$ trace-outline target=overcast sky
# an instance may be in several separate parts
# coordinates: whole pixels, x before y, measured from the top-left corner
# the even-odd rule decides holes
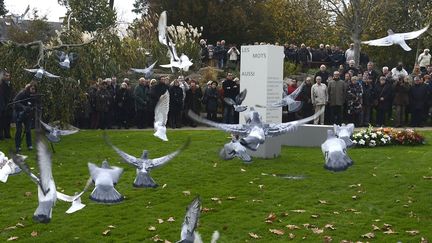
[[[17,14],[21,15],[29,4],[30,6],[30,10],[25,19],[30,17],[33,9],[37,9],[40,16],[47,15],[48,21],[59,21],[59,17],[65,16],[66,11],[65,7],[59,5],[57,0],[5,0],[5,4],[6,8],[10,13]],[[117,15],[118,21],[124,21],[131,22],[136,16],[132,11],[134,0],[116,0],[114,5],[117,11]],[[88,0],[86,1],[92,1]]]

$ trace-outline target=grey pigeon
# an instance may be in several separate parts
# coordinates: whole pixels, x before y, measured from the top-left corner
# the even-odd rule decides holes
[[[77,54],[72,52],[70,53],[66,53],[62,51],[56,51],[56,54],[59,60],[59,64],[61,68],[68,69],[70,68],[71,63],[77,60],[78,56]]]
[[[321,146],[322,151],[325,158],[325,163],[324,168],[328,170],[336,172],[345,170],[354,163],[352,160],[347,154],[347,148],[345,142],[341,139],[336,137],[333,130],[328,130],[327,135],[327,139]]]
[[[340,125],[334,124],[334,132],[336,136],[337,137],[345,141],[347,147],[351,147],[353,144],[351,137],[354,131],[354,124],[352,123],[350,123],[346,125],[344,124]]]
[[[197,122],[201,123],[218,128],[226,132],[238,135],[243,138],[240,139],[240,144],[251,150],[255,151],[258,149],[259,145],[264,143],[267,137],[273,137],[281,135],[290,132],[294,130],[299,126],[308,122],[314,119],[324,112],[324,107],[318,112],[311,116],[300,120],[283,123],[275,124],[277,123],[263,123],[261,117],[258,112],[251,107],[249,112],[246,124],[229,124],[217,123],[203,118],[191,111],[188,112],[189,117]]]
[[[39,177],[32,173],[27,165],[24,161],[25,157],[15,154],[13,155],[13,159],[14,163],[18,165],[38,186],[38,196],[39,204],[34,214],[33,219],[38,222],[43,223],[49,223],[52,217],[52,209],[57,199],[56,186],[52,174],[52,166],[51,155],[48,150],[47,144],[41,139],[41,135],[37,135],[36,147],[37,151],[37,161],[38,163],[40,176]]]
[[[400,45],[405,51],[409,51],[413,50],[406,44],[405,40],[409,40],[414,39],[418,37],[425,32],[429,27],[429,25],[424,28],[420,30],[404,33],[395,33],[390,29],[386,32],[388,32],[388,36],[378,39],[366,41],[362,41],[362,44],[365,44],[373,46],[390,46],[396,44]]]
[[[144,74],[144,77],[148,79],[149,78],[150,78],[153,73],[153,69],[155,65],[158,62],[156,61],[148,67],[144,69],[143,69],[132,68],[130,69],[136,73],[140,73]]]
[[[60,136],[64,136],[73,134],[78,132],[80,130],[70,125],[69,124],[70,129],[66,130],[62,130],[57,126],[52,126],[43,122],[40,120],[41,125],[43,126],[47,133],[46,135],[47,139],[51,142],[56,143],[60,141]]]
[[[14,24],[17,25],[22,23],[25,16],[28,12],[30,9],[30,5],[28,5],[25,10],[23,14],[20,15],[14,14],[9,15],[9,16]],[[11,23],[10,22],[6,22],[5,21],[6,25],[11,25]]]
[[[190,142],[189,138],[183,146],[175,151],[167,155],[157,158],[152,159],[148,158],[148,151],[144,150],[140,158],[135,157],[126,153],[110,143],[105,136],[107,142],[116,152],[123,160],[124,162],[129,164],[136,168],[136,177],[133,184],[134,187],[150,187],[155,188],[158,186],[150,175],[150,171],[163,165],[164,165],[179,154],[180,152],[188,146]]]
[[[226,97],[224,98],[224,102],[228,104],[233,106],[235,111],[238,112],[242,112],[246,110],[247,110],[247,106],[243,105],[241,105],[245,98],[247,93],[247,90],[245,89],[237,95],[234,101],[232,98]]]
[[[101,168],[92,163],[88,163],[89,172],[92,179],[95,185],[95,187],[90,196],[91,200],[101,203],[112,204],[116,203],[121,202],[124,198],[114,187],[117,183],[124,169],[117,167],[110,167],[107,161],[103,161]]]
[[[269,107],[271,108],[278,107],[282,107],[287,106],[288,108],[288,112],[294,112],[298,111],[302,107],[302,103],[301,101],[297,101],[295,100],[302,91],[305,83],[304,81],[299,87],[297,87],[295,91],[288,95],[286,95],[279,101],[270,105]],[[265,106],[259,105],[256,106],[259,107],[265,108]]]
[[[88,189],[92,183],[93,182],[91,177],[90,177],[87,182],[85,187],[83,191],[79,193],[77,193],[73,196],[69,196],[60,192],[57,192],[57,198],[60,200],[67,202],[72,203],[71,207],[66,211],[67,214],[71,214],[84,208],[86,205],[81,203],[81,197]]]
[[[60,78],[60,76],[52,74],[48,72],[41,67],[37,69],[23,69],[25,70],[32,73],[35,73],[34,77],[38,79],[42,79],[45,76],[51,78]]]
[[[247,163],[252,162],[252,160],[251,156],[247,153],[247,149],[241,144],[240,143],[240,139],[239,141],[238,137],[234,136],[230,142],[224,145],[219,154],[222,159],[226,160],[230,160],[234,158],[235,157],[237,157]]]

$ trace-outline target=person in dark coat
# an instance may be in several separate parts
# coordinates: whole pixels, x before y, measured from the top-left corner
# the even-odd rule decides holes
[[[217,117],[218,101],[219,96],[217,88],[218,84],[216,81],[211,81],[210,86],[206,88],[203,98],[203,102],[206,108],[207,116],[207,120],[217,121]]]
[[[423,80],[422,80],[418,76],[414,77],[414,85],[411,87],[410,92],[410,102],[412,118],[411,119],[411,126],[416,127],[422,127],[424,122],[425,116],[426,107],[426,103],[429,97],[429,94],[427,86],[423,84]]]
[[[120,87],[117,91],[115,102],[116,102],[117,112],[116,116],[118,117],[119,122],[118,126],[120,130],[123,127],[127,129],[129,128],[129,116],[130,106],[132,106],[132,96],[128,88],[128,87],[127,83],[123,82],[120,86]]]
[[[363,98],[362,96],[363,102],[363,106],[362,104],[363,112],[363,120],[361,125],[364,126],[368,126],[371,122],[372,124],[371,118],[373,105],[375,98],[375,94],[373,78],[369,76],[364,80],[366,81],[362,83],[363,89]]]
[[[227,73],[227,78],[223,81],[222,85],[224,96],[224,98],[227,97],[232,99],[235,100],[235,98],[239,93],[239,85],[232,79],[234,78],[232,74],[233,73]],[[235,120],[234,107],[224,102],[224,110],[223,123],[230,124],[234,124]]]
[[[195,80],[191,80],[190,83],[190,89],[186,92],[185,105],[185,109],[188,110],[192,110],[195,114],[200,114],[201,108],[201,106],[202,92],[200,88],[197,84]],[[189,119],[189,122],[192,127],[196,127],[197,126],[195,122],[191,119]]]
[[[328,79],[330,75],[330,74],[327,70],[327,68],[323,63],[320,67],[320,71],[319,71],[315,74],[314,78],[315,80],[317,76],[320,76],[322,81],[321,83],[325,84],[327,87],[328,83]]]
[[[12,118],[12,105],[8,105],[11,103],[13,99],[12,92],[12,86],[10,77],[10,73],[6,71],[3,71],[3,77],[0,81],[0,140],[7,139],[11,138],[10,130],[10,126]]]
[[[183,106],[183,91],[178,80],[176,79],[175,78],[172,85],[169,89],[170,99],[169,110],[168,119],[168,123],[171,128],[180,128],[181,126],[181,114]]]
[[[148,116],[149,104],[149,82],[143,77],[141,77],[137,86],[135,87],[133,95],[135,102],[136,124],[137,128],[140,129],[145,128],[147,124],[148,125],[146,121],[147,121],[146,116]]]
[[[394,103],[396,109],[395,110],[396,115],[394,123],[394,126],[397,127],[405,126],[405,118],[406,108],[409,104],[410,83],[410,79],[409,75],[404,77],[399,77],[399,80],[393,84],[394,88],[394,94],[393,105]]]
[[[112,102],[113,98],[111,93],[108,89],[108,85],[107,81],[103,81],[99,87],[98,91],[96,93],[96,110],[99,114],[99,127],[97,128],[104,129],[108,128],[110,116],[109,113],[112,106]]]
[[[386,115],[391,107],[392,95],[391,87],[390,85],[386,83],[386,78],[382,75],[379,80],[379,84],[375,87],[375,97],[377,106],[376,107],[377,112],[376,119],[376,124],[379,128],[380,127],[385,125],[386,118]]]
[[[303,118],[311,116],[314,114],[314,110],[312,102],[311,94],[312,84],[312,79],[311,77],[307,77],[305,81],[305,85],[303,87],[300,97],[302,101],[302,107],[301,109]],[[309,124],[312,124],[313,122],[314,121],[310,121]]]
[[[362,115],[361,117],[362,112],[363,96],[363,90],[362,86],[358,83],[357,76],[353,76],[355,77],[352,77],[350,83],[348,83],[347,88],[346,100],[347,108],[347,114],[348,122],[356,124],[354,125],[356,126],[360,126]]]
[[[24,89],[19,92],[14,99],[14,111],[16,124],[15,143],[16,151],[17,153],[21,151],[21,147],[22,131],[24,125],[26,139],[26,143],[29,150],[33,149],[32,145],[31,132],[32,123],[37,100],[36,99],[36,83],[32,82],[27,84]]]

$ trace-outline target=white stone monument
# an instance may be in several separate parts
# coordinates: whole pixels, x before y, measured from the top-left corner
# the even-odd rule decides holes
[[[256,109],[262,117],[264,123],[278,123],[282,122],[282,108],[257,108],[256,105],[266,106],[281,100],[283,91],[283,72],[284,50],[283,46],[263,45],[252,45],[250,46],[241,46],[241,53],[240,76],[240,92],[247,88],[247,94],[245,99],[242,104]],[[269,158],[273,158],[279,156],[281,149],[281,144],[279,139],[275,138],[269,138],[259,147],[258,151],[251,153],[252,157]],[[245,121],[244,116],[248,111],[240,113],[240,123],[244,125]]]

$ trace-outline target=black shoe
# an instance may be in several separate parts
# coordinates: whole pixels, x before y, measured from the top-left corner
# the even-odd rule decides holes
[[[28,150],[30,151],[33,150],[33,146],[28,146]]]
[[[21,147],[17,147],[16,149],[16,153],[21,152],[22,151]]]

